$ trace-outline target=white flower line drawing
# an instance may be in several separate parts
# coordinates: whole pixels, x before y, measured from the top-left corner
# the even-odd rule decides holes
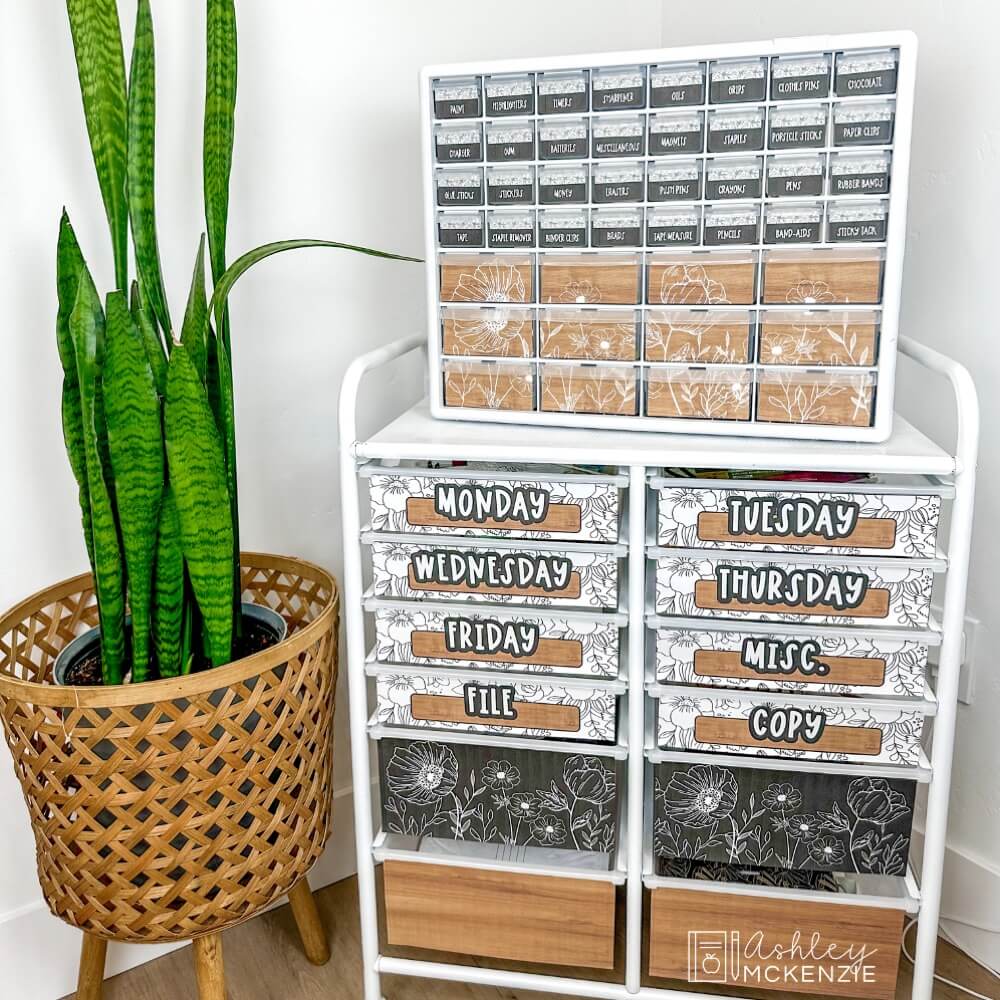
[[[741,370],[737,373],[714,371],[698,372],[696,378],[692,378],[688,372],[670,373],[651,372],[648,391],[649,401],[661,404],[668,397],[670,414],[682,417],[694,417],[708,419],[745,419],[749,417],[749,404],[751,389],[749,372]]]
[[[805,379],[797,373],[777,370],[769,373],[762,381],[761,392],[765,394],[766,401],[778,412],[783,422],[796,423],[822,423],[827,415],[829,404],[840,401],[846,392],[850,394],[851,420],[868,415],[872,406],[873,386],[865,375],[829,376],[824,380],[814,376]]]
[[[544,370],[543,375],[543,409],[554,408],[561,412],[594,412],[610,414],[631,414],[635,412],[636,389],[634,373],[631,368],[596,368],[578,369],[571,366],[559,366],[552,370]]]
[[[534,396],[534,378],[530,368],[525,368],[524,372],[506,367],[491,365],[486,368],[470,364],[452,363],[445,366],[445,404],[452,406],[477,408],[529,410],[533,408]]]
[[[455,351],[454,346],[445,353],[502,357],[530,357],[532,353],[530,319],[526,319],[523,310],[505,305],[455,313],[446,320],[451,322],[454,340],[459,349]]]

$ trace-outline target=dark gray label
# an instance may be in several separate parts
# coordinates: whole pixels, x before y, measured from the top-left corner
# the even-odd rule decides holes
[[[426,585],[485,587],[496,589],[541,589],[547,593],[554,593],[568,589],[572,582],[573,565],[571,559],[555,554],[508,551],[431,549],[415,551],[410,560],[410,570],[416,583]]]
[[[482,159],[482,149],[480,141],[475,143],[447,144],[437,143],[436,148],[436,154],[438,162],[455,162],[459,161],[474,162]]]
[[[459,100],[439,101],[434,102],[435,114],[438,119],[448,119],[478,117],[480,113],[480,106],[478,97]]]
[[[781,224],[765,223],[765,243],[771,244],[790,243],[806,243],[819,242],[820,236],[821,222],[812,222]]]
[[[749,714],[748,721],[750,735],[757,741],[795,743],[802,741],[808,744],[816,744],[822,736],[826,722],[826,716],[822,711],[781,706],[762,705],[753,708]]]
[[[483,247],[483,232],[481,228],[471,229],[444,229],[439,227],[439,245],[446,247]]]
[[[512,685],[469,682],[463,685],[463,691],[466,715],[485,719],[514,720],[518,717],[517,710],[513,707],[515,699],[515,690]]]
[[[652,202],[657,202],[681,200],[695,200],[700,198],[700,187],[699,178],[694,179],[663,181],[649,181],[647,185],[647,199]]]
[[[699,130],[687,132],[650,133],[650,155],[678,153],[698,153],[702,151],[702,132]]]
[[[534,96],[531,92],[526,94],[491,97],[487,94],[487,116],[524,115],[534,114]]]
[[[487,159],[492,162],[505,161],[532,160],[534,153],[532,140],[523,142],[487,142]]]
[[[489,655],[504,654],[516,659],[532,656],[536,653],[541,636],[540,625],[531,622],[503,621],[491,619],[471,619],[447,617],[443,620],[445,648],[451,653],[473,653],[479,655]]]
[[[704,85],[699,83],[675,86],[661,87],[651,87],[651,107],[660,108],[674,106],[679,107],[703,104],[704,99]]]
[[[641,229],[637,227],[617,227],[613,228],[593,227],[592,232],[592,242],[594,247],[639,246],[641,242]]]
[[[541,246],[546,247],[585,247],[587,243],[587,233],[586,228],[546,228],[541,230]]]
[[[437,202],[439,206],[477,206],[482,204],[482,186],[471,186],[469,187],[437,187]]]
[[[498,184],[488,183],[488,197],[490,204],[530,204],[533,200],[533,190],[531,184]]]
[[[699,235],[699,228],[697,223],[683,226],[668,226],[664,227],[654,226],[647,227],[647,241],[649,246],[683,245],[693,245],[698,243]]]
[[[587,199],[586,183],[582,183],[554,185],[547,185],[543,183],[539,184],[540,200],[541,204],[566,204],[585,203]]]
[[[897,72],[894,68],[870,72],[843,74],[838,72],[836,82],[836,92],[838,96],[867,95],[879,95],[895,93],[897,82]]]
[[[706,183],[706,197],[710,199],[723,199],[756,198],[761,196],[762,183],[760,177],[725,180],[718,180],[708,179]]]
[[[822,194],[822,175],[809,175],[782,177],[769,177],[767,183],[767,195],[771,197],[792,196],[817,196]]]
[[[892,138],[892,119],[854,123],[834,124],[834,140],[836,145],[886,145],[890,143]]]
[[[640,136],[629,136],[625,137],[593,138],[593,155],[596,157],[644,155],[644,138]]]
[[[829,228],[829,238],[831,242],[853,242],[882,241],[886,239],[887,224],[885,219],[867,221],[831,222]]]
[[[784,568],[780,566],[763,566],[718,564],[714,569],[719,603],[763,604],[774,606],[807,607],[829,606],[839,611],[853,610],[863,603],[870,587],[866,574],[848,570],[826,570],[819,568]]]
[[[837,175],[832,177],[833,194],[884,194],[888,192],[889,186],[889,178],[888,173],[871,174]]]
[[[644,106],[644,88],[639,86],[624,88],[617,88],[605,90],[593,89],[593,110],[602,110],[640,108]]]
[[[817,98],[825,98],[829,92],[829,74],[822,74],[788,78],[773,79],[771,85],[771,99],[776,100],[787,100]]]
[[[811,535],[818,535],[829,541],[848,539],[857,529],[861,511],[860,503],[850,500],[814,499],[810,497],[771,495],[757,496],[737,494],[726,498],[727,528],[732,535],[764,535],[778,539],[805,538]]]
[[[534,229],[513,229],[491,230],[489,234],[489,243],[491,247],[505,248],[518,247],[529,247],[534,245]]]
[[[635,181],[615,182],[593,182],[593,200],[597,203],[614,203],[642,201],[642,183],[639,179]]]
[[[763,149],[764,139],[764,133],[763,128],[753,128],[749,129],[739,129],[709,130],[708,148],[709,152],[720,152]]]
[[[763,100],[765,96],[766,84],[764,77],[758,79],[734,80],[711,82],[710,87],[710,98],[712,103],[732,103],[751,102]]]
[[[820,643],[811,639],[805,640],[791,639],[785,640],[757,637],[748,637],[741,642],[740,661],[743,666],[762,675],[774,674],[783,675],[826,676],[829,672],[829,666],[817,659],[821,652]]]
[[[778,127],[772,126],[769,131],[769,144],[772,149],[807,148],[821,147],[825,144],[826,130],[825,125],[805,125],[790,127]]]
[[[539,158],[544,159],[556,159],[585,158],[587,154],[587,142],[586,137],[565,139],[539,139]]]
[[[435,483],[433,503],[435,513],[454,521],[473,521],[479,524],[492,520],[497,522],[512,521],[525,526],[544,522],[549,513],[551,491],[539,487],[498,484],[483,485],[478,483]]]
[[[742,225],[735,225],[715,226],[705,225],[705,245],[749,244],[757,242],[758,225],[754,222]]]
[[[539,105],[539,113],[544,114],[573,113],[588,110],[588,97],[585,91],[560,94],[556,93],[550,94],[540,94],[538,99]]]

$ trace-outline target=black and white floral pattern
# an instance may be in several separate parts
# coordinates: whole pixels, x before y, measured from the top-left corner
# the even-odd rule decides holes
[[[377,609],[374,614],[376,639],[375,651],[377,660],[382,663],[410,663],[458,668],[486,668],[511,672],[580,676],[616,677],[619,671],[620,626],[608,619],[566,618],[528,614],[513,619],[517,624],[537,626],[540,639],[580,643],[581,666],[564,668],[541,664],[483,658],[469,659],[454,657],[435,659],[417,656],[413,649],[413,633],[418,632],[443,633],[446,618],[459,615],[464,619],[490,619],[490,612],[467,609],[444,610],[416,605],[409,607],[390,607]]]
[[[888,519],[895,523],[895,538],[891,548],[871,548],[796,544],[794,538],[777,540],[773,543],[726,541],[726,548],[754,550],[792,550],[806,552],[834,552],[933,559],[936,549],[937,532],[941,510],[941,496],[923,493],[796,492],[793,485],[787,490],[729,490],[720,486],[698,486],[693,480],[691,485],[662,487],[658,490],[657,533],[659,545],[678,548],[716,548],[720,543],[699,539],[698,522],[701,513],[727,513],[729,497],[750,498],[804,498],[814,503],[833,502],[855,503],[859,505],[858,518]]]
[[[565,849],[613,854],[616,845],[619,761],[589,755],[390,739],[379,741],[382,822],[384,831],[406,836],[443,838],[513,846],[559,847]]]
[[[653,819],[654,853],[663,860],[684,859],[771,868],[904,875],[908,859],[916,782],[859,774],[802,772],[669,762],[655,764]]]

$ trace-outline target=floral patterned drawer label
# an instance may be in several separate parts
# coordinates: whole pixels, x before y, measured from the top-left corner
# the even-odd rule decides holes
[[[415,837],[428,836],[511,846],[552,847],[613,854],[617,843],[618,791],[622,765],[613,759],[588,755],[445,743],[387,739],[379,741],[382,827],[386,832]]]
[[[898,565],[854,563],[784,563],[679,554],[659,557],[656,562],[656,610],[658,614],[706,617],[728,617],[766,621],[807,620],[832,624],[864,624],[924,628],[928,624],[933,578],[932,569],[900,560]]]
[[[503,617],[463,610],[453,612],[417,606],[413,608],[379,608],[375,610],[376,656],[380,663],[413,663],[457,667],[489,667],[504,671],[616,677],[619,671],[620,625],[610,621],[531,616]]]
[[[802,757],[810,759],[885,762],[914,766],[918,763],[924,716],[917,710],[887,708],[858,701],[815,704],[774,699],[766,702],[698,692],[686,693],[671,689],[658,697],[658,745],[665,749],[705,750],[762,756]]]
[[[868,633],[822,632],[800,635],[769,631],[753,632],[680,628],[659,628],[656,633],[656,681],[666,684],[699,684],[719,687],[918,697],[923,693],[928,649],[926,642],[884,638]]]
[[[597,477],[593,481],[563,482],[539,479],[509,480],[471,479],[448,476],[444,469],[439,476],[408,475],[406,469],[396,473],[377,473],[370,477],[371,526],[375,531],[544,538],[552,537],[604,542],[617,542],[619,533],[620,487]]]
[[[792,549],[799,551],[841,551],[922,558],[934,558],[942,497],[933,494],[822,492],[807,492],[713,488],[683,485],[658,489],[658,544],[679,548],[744,548],[757,550]]]
[[[566,605],[600,608],[616,608],[618,603],[618,554],[591,551],[492,549],[475,547],[463,548],[405,542],[375,542],[371,544],[374,594],[380,597],[435,598],[439,600],[467,601],[471,598],[541,606]]]
[[[522,736],[551,737],[612,743],[616,737],[617,695],[611,689],[581,686],[571,688],[555,684],[516,680],[477,680],[435,673],[407,673],[378,673],[376,681],[377,700],[376,717],[381,724],[441,728]]]
[[[874,776],[718,766],[710,763],[687,764],[664,761],[654,766],[653,845],[657,858],[679,858],[794,870],[850,872],[905,876],[907,866],[916,782]]]

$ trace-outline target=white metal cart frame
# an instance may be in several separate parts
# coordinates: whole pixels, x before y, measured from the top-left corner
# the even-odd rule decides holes
[[[942,640],[936,692],[938,707],[934,728],[922,860],[912,1000],[931,1000],[956,716],[979,435],[979,412],[975,388],[969,372],[957,362],[908,338],[899,338],[900,352],[949,382],[957,404],[957,439],[954,452],[945,451],[897,415],[890,438],[881,444],[712,437],[434,421],[424,401],[366,440],[357,439],[356,404],[365,375],[427,345],[424,335],[413,335],[363,355],[352,364],[345,375],[339,404],[344,554],[344,608],[346,627],[355,825],[365,1000],[382,1000],[381,974],[395,974],[612,1000],[706,1000],[707,994],[641,986],[645,738],[644,600],[633,600],[629,606],[627,761],[628,785],[625,828],[626,938],[624,984],[398,958],[380,952],[376,892],[364,618],[359,463],[375,459],[411,459],[627,465],[629,472],[628,574],[631,594],[643,594],[646,555],[645,516],[647,470],[654,467],[714,466],[748,469],[774,468],[934,475],[952,480],[954,490],[942,615]]]

